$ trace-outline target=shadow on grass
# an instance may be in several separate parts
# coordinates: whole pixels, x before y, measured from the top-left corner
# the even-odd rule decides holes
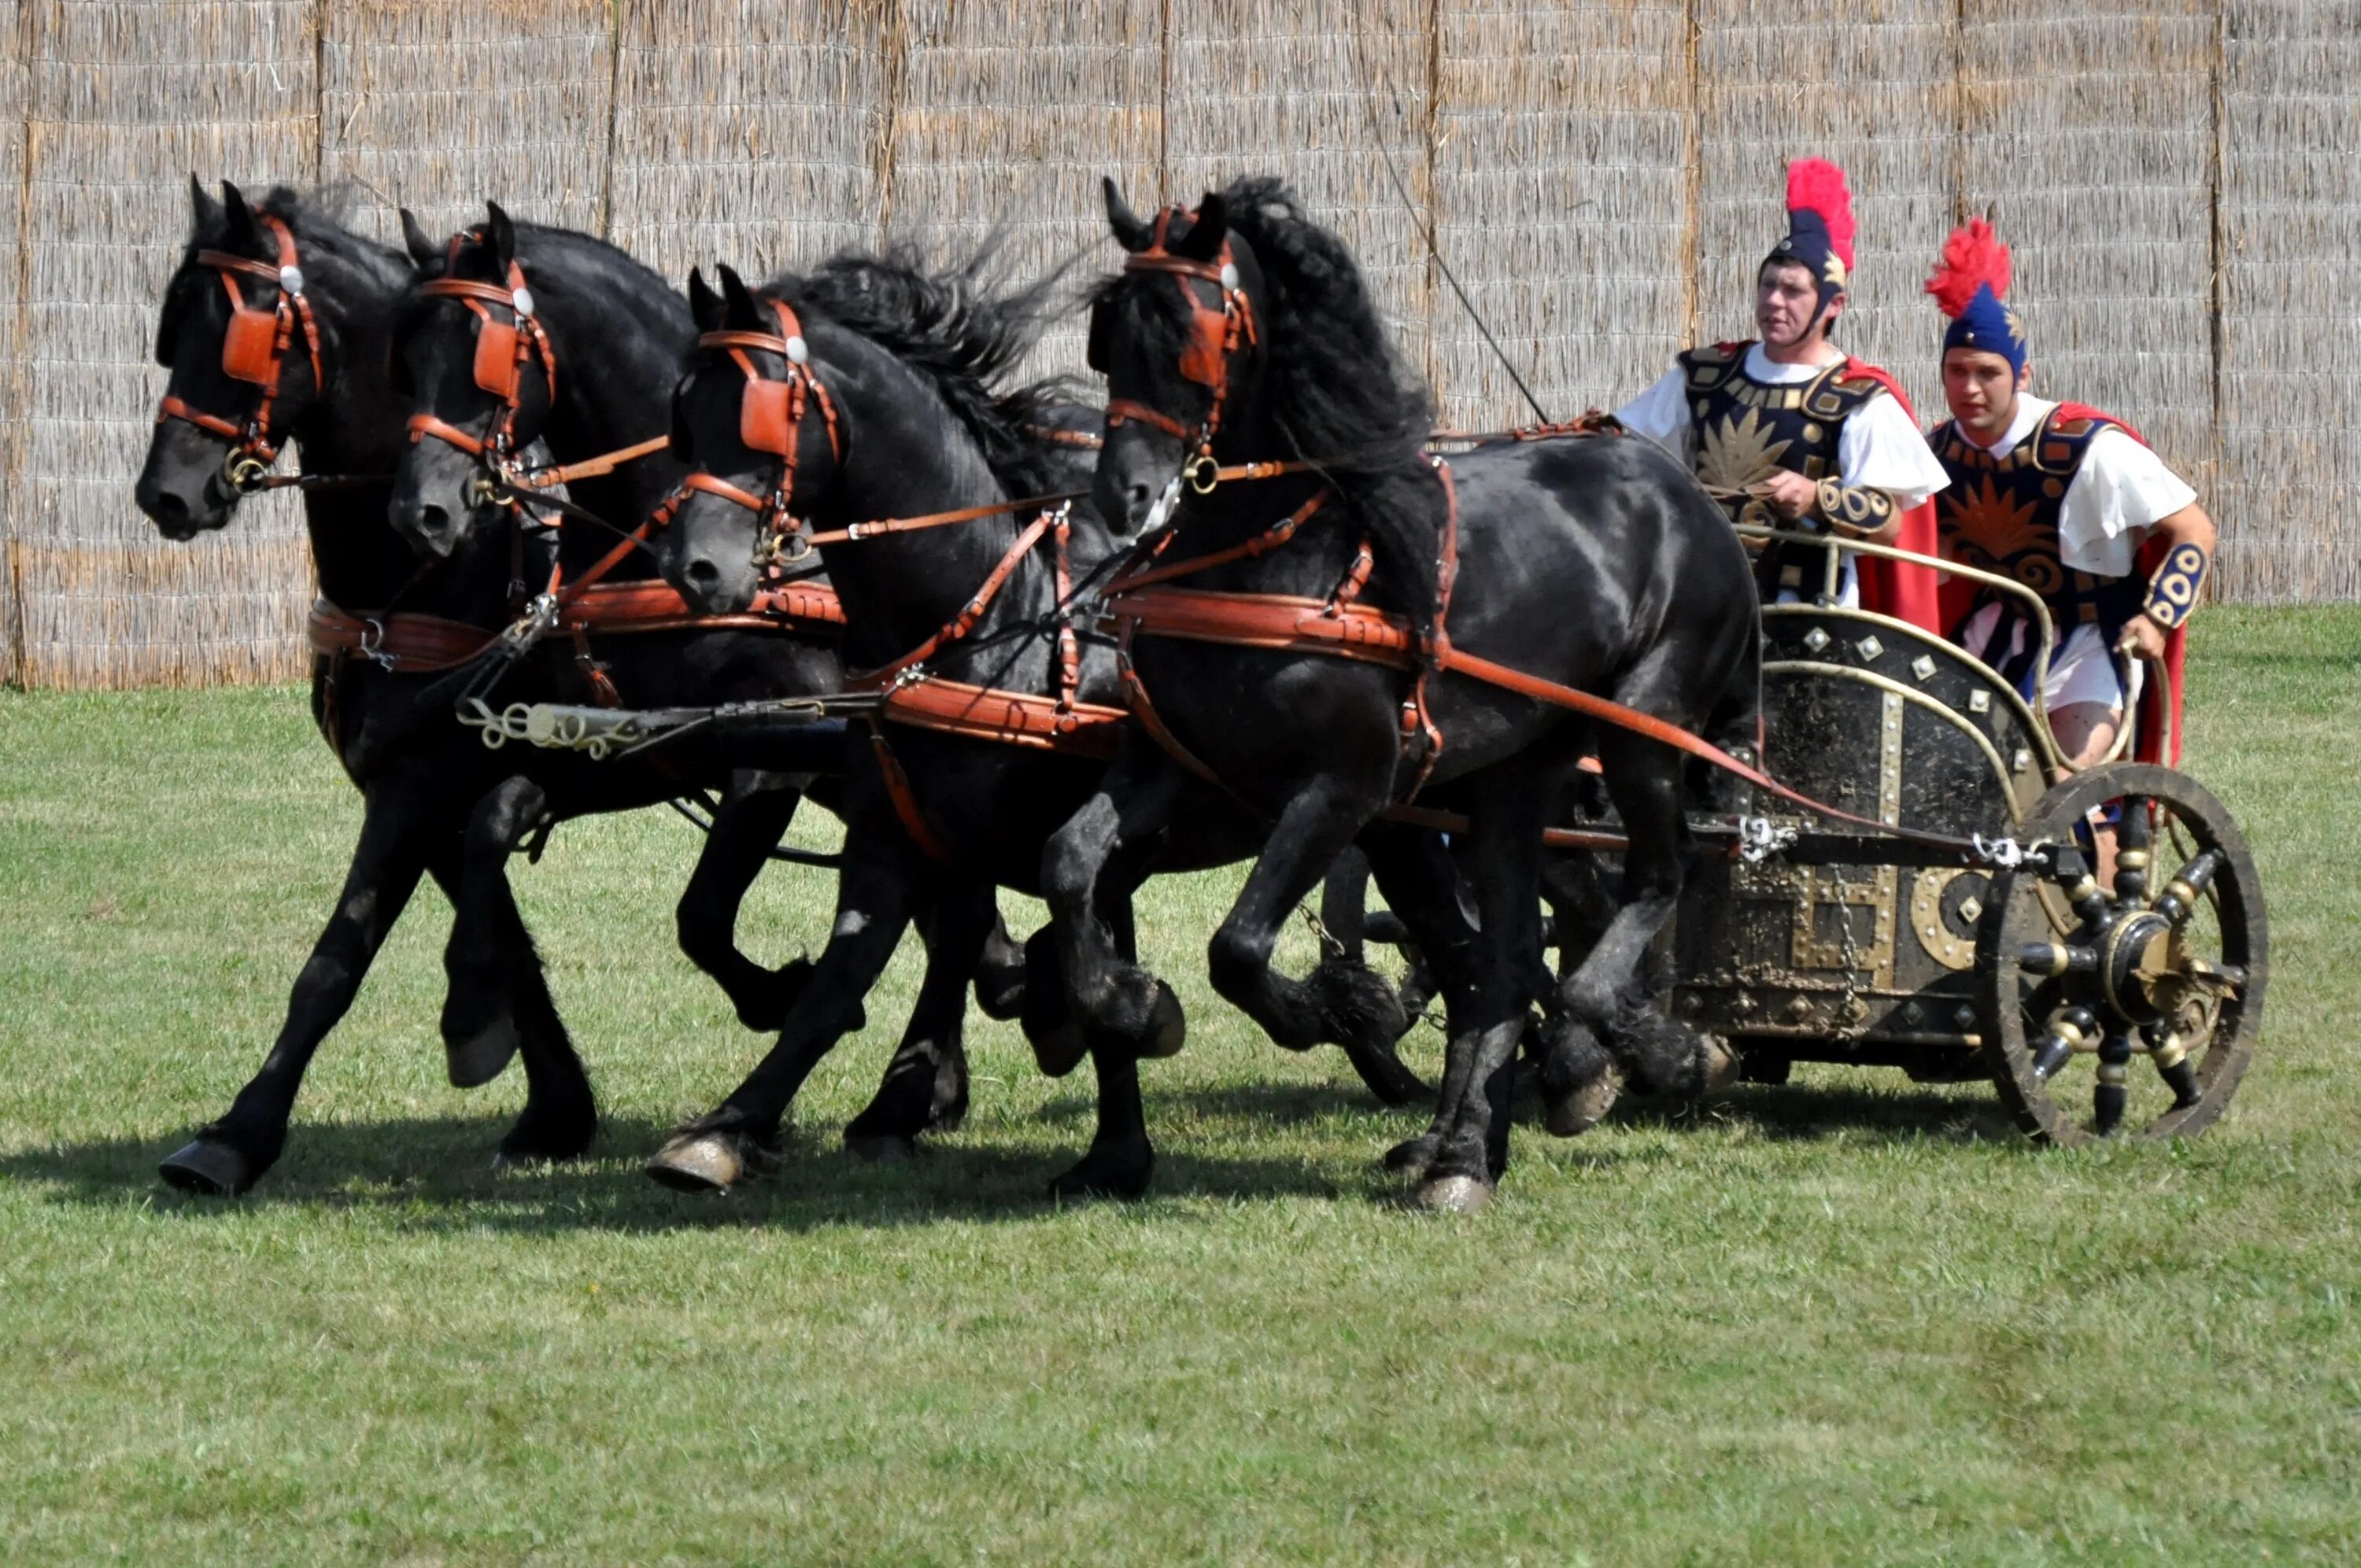
[[[776,1168],[728,1195],[700,1198],[660,1189],[640,1166],[672,1131],[670,1124],[627,1117],[609,1119],[590,1157],[579,1162],[494,1171],[491,1155],[505,1124],[494,1119],[451,1117],[296,1126],[282,1158],[248,1194],[233,1200],[190,1197],[163,1186],[155,1168],[181,1140],[105,1139],[0,1155],[0,1179],[48,1190],[53,1201],[112,1207],[142,1202],[192,1219],[277,1207],[375,1212],[409,1230],[505,1230],[527,1233],[813,1228],[846,1225],[888,1229],[946,1221],[1036,1220],[1060,1206],[1045,1194],[1048,1179],[1081,1156],[1082,1146],[1049,1150],[991,1146],[960,1134],[928,1141],[916,1159],[893,1165],[867,1164],[842,1152],[835,1126],[790,1135]],[[1160,1147],[1149,1199],[1342,1197],[1343,1190],[1303,1160],[1244,1158]]]
[[[1964,1085],[1953,1091],[1916,1088],[1887,1090],[1845,1085],[1746,1085],[1723,1091],[1701,1102],[1628,1099],[1620,1104],[1609,1124],[1692,1130],[1716,1124],[1739,1124],[1769,1140],[1827,1140],[1841,1135],[1850,1145],[1931,1141],[1963,1144],[2027,1142],[1988,1085]]]

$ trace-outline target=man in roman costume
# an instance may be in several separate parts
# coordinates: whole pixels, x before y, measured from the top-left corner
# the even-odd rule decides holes
[[[1823,159],[1791,162],[1787,173],[1787,233],[1757,268],[1755,308],[1760,340],[1690,349],[1654,386],[1616,411],[1623,425],[1653,438],[1685,460],[1740,522],[1857,538],[1933,554],[1936,532],[1927,499],[1947,482],[1897,382],[1886,371],[1835,348],[1829,334],[1848,299],[1855,229],[1843,171]],[[1934,576],[1926,568],[1842,552],[1836,600],[1903,619],[1939,634]],[[1757,558],[1757,577],[1765,601],[1795,602],[1824,593],[1825,551],[1773,542]]]
[[[1982,218],[1953,232],[1926,288],[1950,318],[1941,361],[1949,419],[1929,439],[1951,482],[1936,501],[1942,552],[1947,558],[2016,579],[2046,603],[2059,639],[2042,687],[2053,734],[2070,762],[2086,766],[2114,751],[2129,704],[2141,698],[2143,663],[2157,662],[2167,677],[2142,706],[2137,753],[2160,762],[2158,745],[2169,704],[2175,753],[2179,751],[2180,663],[2184,629],[2216,544],[2216,531],[2188,484],[2169,470],[2131,426],[2090,406],[2035,398],[2024,325],[2004,300],[2011,279],[2010,253]],[[1955,577],[1943,592],[1960,643],[2033,696],[2039,633],[2015,596]]]

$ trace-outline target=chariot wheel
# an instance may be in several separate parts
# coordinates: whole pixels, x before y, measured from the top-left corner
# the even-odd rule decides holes
[[[2114,762],[2076,774],[2048,790],[2015,831],[2019,842],[2064,846],[2052,865],[2000,872],[1976,953],[1982,1031],[2000,1095],[2022,1128],[2034,1138],[2071,1147],[2110,1135],[2159,1139],[2200,1135],[2221,1115],[2257,1047],[2268,965],[2268,929],[2258,875],[2245,839],[2221,802],[2184,774],[2158,766]],[[2099,806],[2120,807],[2115,869],[2107,886],[2097,876],[2092,835],[2075,827]]]

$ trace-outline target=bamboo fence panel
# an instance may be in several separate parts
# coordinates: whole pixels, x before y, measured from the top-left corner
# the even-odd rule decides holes
[[[31,52],[20,46],[20,31],[31,23],[16,0],[0,0],[0,37],[9,41],[7,58],[0,62],[0,234],[21,236],[19,219],[25,171],[27,63]],[[11,418],[0,430],[0,682],[22,683],[15,497],[21,482],[27,445],[25,422]],[[0,343],[5,343],[5,363],[0,363],[0,402],[12,411],[27,409],[29,396],[19,307],[23,275],[30,252],[20,244],[15,256],[0,266]]]
[[[1136,204],[1144,206],[1155,190],[1162,137],[1160,0],[1115,0],[1089,8],[1038,5],[1030,0],[906,0],[902,70],[893,122],[885,202],[891,233],[941,258],[964,256],[996,230],[1005,236],[1000,270],[1014,281],[1070,266],[1074,288],[1112,269],[1116,254],[1104,217],[1099,179],[1112,174]],[[1069,311],[1034,356],[1038,370],[1083,375],[1084,323]]]
[[[2361,307],[2356,307],[2355,259],[2361,257],[2361,5],[2353,0],[2231,0],[2223,32],[2223,162],[2220,193],[2224,269],[2219,366],[2223,444],[2219,510],[2235,524],[2226,530],[2218,589],[2227,598],[2271,602],[2316,598],[2361,598],[2361,545],[2354,522],[2361,509]]]
[[[610,237],[681,286],[690,267],[725,262],[756,281],[848,246],[875,244],[881,217],[877,175],[891,114],[893,0],[827,0],[784,7],[764,0],[679,0],[631,5],[623,14],[618,70]]]
[[[1433,178],[1437,247],[1551,418],[1565,419],[1588,406],[1610,407],[1660,375],[1688,326],[1688,177],[1692,109],[1689,23],[1683,0],[1646,0],[1627,5],[1538,8],[1514,0],[1450,0],[1436,12],[1439,55]],[[1534,417],[1460,302],[1442,285],[1431,293],[1435,377],[1443,422],[1465,429],[1519,425]]]
[[[311,9],[299,0],[91,0],[82,5],[34,6],[20,31],[27,66],[19,334],[26,393],[20,483],[10,487],[11,532],[23,633],[19,670],[27,685],[94,686],[287,678],[302,668],[297,630],[310,591],[307,559],[291,499],[243,506],[230,529],[187,545],[164,541],[129,502],[163,376],[151,361],[155,313],[189,228],[188,171],[266,182],[274,175],[308,177],[317,132]]]
[[[374,199],[355,215],[355,227],[397,247],[402,243],[394,208],[407,204],[434,237],[481,220],[488,197],[522,220],[600,232],[604,224],[614,54],[609,7],[599,0],[484,0],[461,5],[444,0],[315,0],[320,15],[320,171],[324,180],[351,180]]]
[[[1166,195],[1186,204],[1236,177],[1272,172],[1289,179],[1310,212],[1350,245],[1409,368],[1432,377],[1427,341],[1430,282],[1421,228],[1431,207],[1432,111],[1429,0],[1360,0],[1348,9],[1317,0],[1235,0],[1221,5],[1176,3],[1171,6],[1165,72]],[[1410,190],[1414,212],[1404,212],[1372,139],[1369,114]],[[1135,208],[1148,211],[1144,192],[1129,192]]]
[[[1941,317],[1920,290],[1952,217],[1955,125],[1954,0],[1835,0],[1803,13],[1725,0],[1697,0],[1699,28],[1697,53],[1698,138],[1697,339],[1708,341],[1753,338],[1754,282],[1760,261],[1784,231],[1785,166],[1792,158],[1823,156],[1845,169],[1858,225],[1854,275],[1836,335],[1839,346],[1885,367],[1902,380],[1921,417],[1931,421],[1942,407],[1938,367]]]
[[[2213,412],[2213,68],[2215,22],[2208,0],[2111,0],[2063,8],[2048,0],[1971,0],[1963,6],[1960,181],[1966,211],[1993,210],[1995,226],[2015,252],[2012,301],[2027,326],[2037,392],[2094,404],[2138,426],[2164,458],[2203,494],[2210,489],[2217,445]]]

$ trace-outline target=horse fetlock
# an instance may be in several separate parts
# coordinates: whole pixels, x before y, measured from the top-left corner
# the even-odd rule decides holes
[[[1606,1036],[1631,1089],[1644,1094],[1690,1098],[1702,1093],[1736,1071],[1736,1058],[1724,1044],[1692,1028],[1648,1003],[1635,1002],[1617,1014]]]

